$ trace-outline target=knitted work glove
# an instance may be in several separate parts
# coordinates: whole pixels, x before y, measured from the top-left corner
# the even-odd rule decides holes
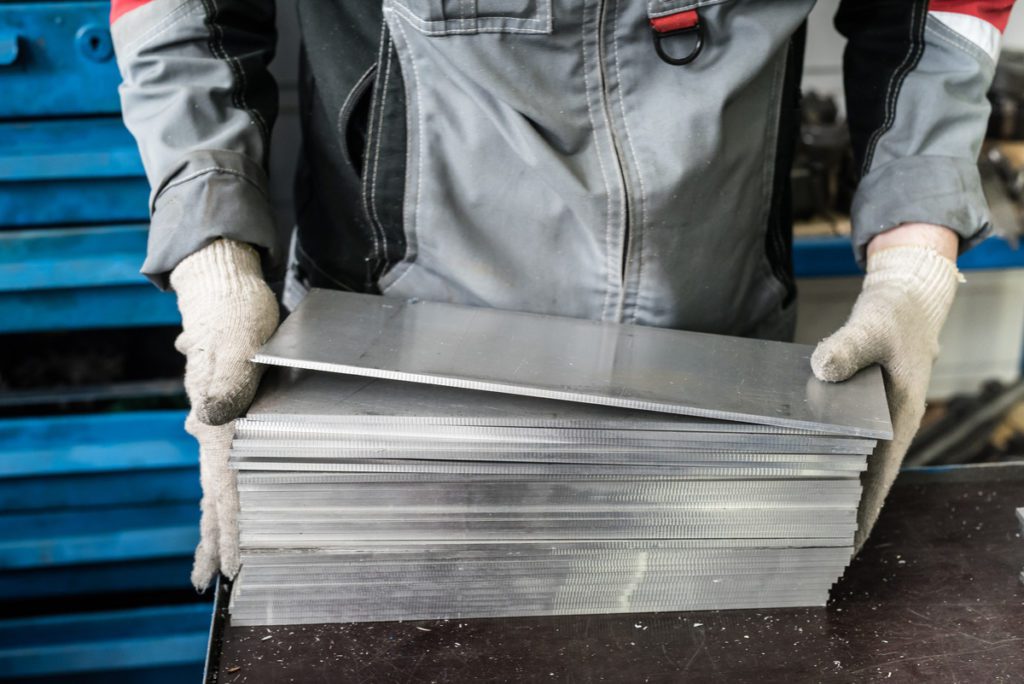
[[[864,367],[878,362],[883,369],[894,434],[893,441],[880,443],[869,458],[868,468],[862,479],[864,490],[858,513],[858,525],[854,550],[859,551],[877,519],[884,501],[922,418],[933,363],[939,351],[938,336],[950,309],[957,285],[962,279],[954,263],[930,247],[902,246],[882,250],[869,257],[863,287],[846,324],[837,332],[820,342],[812,356],[812,369],[820,380],[834,382],[844,381]]]
[[[252,247],[232,240],[222,239],[210,244],[183,260],[171,273],[170,282],[177,295],[183,329],[174,346],[187,357],[185,387],[197,419],[209,425],[221,425],[238,417],[249,406],[263,369],[249,360],[276,329],[279,319],[278,305],[272,292],[262,278],[259,255]]]
[[[200,475],[203,492],[201,507],[201,540],[196,551],[192,580],[197,589],[204,590],[219,570],[231,578],[238,572],[237,495],[235,476],[226,463],[233,433],[233,420],[246,410],[256,389],[262,370],[249,360],[278,325],[278,304],[261,275],[259,256],[251,246],[221,238],[184,259],[171,273],[170,282],[177,295],[184,330],[176,340],[175,347],[186,356],[185,388],[193,408],[186,422],[186,430],[200,442]]]
[[[234,431],[234,422],[219,426],[211,426],[201,422],[192,410],[186,420],[186,431],[198,440],[200,447],[200,477],[202,490],[200,528],[200,541],[195,551],[191,582],[198,592],[205,590],[219,571],[229,578],[234,578],[240,568],[237,520],[238,508],[238,498],[236,474],[227,464]]]

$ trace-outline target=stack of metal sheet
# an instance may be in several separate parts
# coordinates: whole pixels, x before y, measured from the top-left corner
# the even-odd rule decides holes
[[[888,415],[879,371],[873,368],[842,385],[824,385],[810,377],[806,347],[637,327],[315,291],[266,346],[258,360],[295,369],[269,373],[249,414],[238,422],[230,463],[238,470],[243,567],[231,599],[232,620],[238,625],[820,605],[851,555],[860,477],[877,439],[889,437]]]

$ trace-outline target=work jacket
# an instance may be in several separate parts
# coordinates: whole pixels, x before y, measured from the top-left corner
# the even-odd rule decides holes
[[[806,0],[298,0],[302,42],[300,88],[303,141],[296,188],[296,271],[307,284],[468,304],[730,334],[785,338],[791,331],[794,292],[787,174],[797,131],[802,27],[814,1]],[[161,286],[181,259],[220,236],[246,242],[262,250],[268,263],[282,258],[284,238],[274,231],[265,170],[278,93],[267,69],[275,44],[274,0],[113,0],[112,13],[125,121],[138,141],[152,188],[150,248],[142,271]],[[985,97],[1012,0],[848,0],[841,5],[835,24],[849,40],[845,56],[846,104],[861,179],[852,207],[853,243],[860,262],[872,236],[905,222],[923,221],[953,228],[965,247],[985,235],[989,222],[976,164],[989,110]]]

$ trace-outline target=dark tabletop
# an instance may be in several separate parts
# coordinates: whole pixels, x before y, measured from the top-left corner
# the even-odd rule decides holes
[[[1019,578],[1024,562],[1024,545],[1013,510],[1024,505],[1024,465],[932,469],[903,473],[868,544],[834,589],[828,608],[675,613],[248,628],[223,626],[215,633],[211,682],[502,682],[506,681],[631,682],[921,681],[966,682],[1024,681],[1024,591]]]

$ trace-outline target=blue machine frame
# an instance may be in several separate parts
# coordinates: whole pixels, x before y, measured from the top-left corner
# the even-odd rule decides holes
[[[76,681],[109,681],[146,683],[200,681],[211,619],[211,604],[200,603],[174,606],[51,617],[37,617],[0,622],[0,676],[9,677],[74,676]]]
[[[0,232],[0,333],[155,325],[177,325],[180,318],[173,295],[159,291],[137,271],[145,255],[147,233],[145,224],[84,228],[56,228]]]
[[[863,273],[855,262],[849,238],[838,236],[833,237],[810,237],[794,240],[794,267],[796,276],[801,278],[854,276]],[[1014,268],[1024,268],[1024,249],[1012,246],[1003,239],[993,237],[984,241],[958,258],[958,267],[963,271]]]
[[[118,86],[120,82],[109,32],[109,2],[6,2],[0,5],[0,73],[4,86],[4,96],[0,101],[0,118],[15,118],[110,113],[119,112]]]
[[[24,597],[18,582],[34,572],[47,572],[50,579],[58,579],[88,590],[86,575],[91,574],[105,587],[116,563],[188,558],[198,540],[198,451],[194,440],[183,431],[184,411],[167,410],[6,419],[0,422],[0,567],[0,597],[8,600]],[[164,587],[187,588],[187,574],[165,576]],[[122,589],[131,588],[136,578],[128,571],[122,578]],[[155,587],[153,574],[138,578],[148,588]],[[87,565],[91,570],[79,576]]]

